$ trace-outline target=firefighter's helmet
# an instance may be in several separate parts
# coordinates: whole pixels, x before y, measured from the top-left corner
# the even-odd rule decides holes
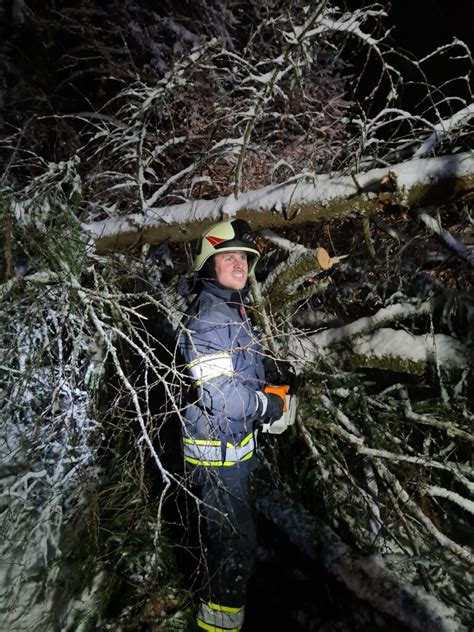
[[[249,274],[253,273],[255,267],[260,255],[257,245],[253,236],[249,225],[246,221],[239,219],[235,219],[230,221],[222,221],[209,228],[197,241],[196,250],[193,266],[193,270],[197,272],[201,270],[209,259],[216,254],[224,252],[235,251],[248,253],[248,264]]]

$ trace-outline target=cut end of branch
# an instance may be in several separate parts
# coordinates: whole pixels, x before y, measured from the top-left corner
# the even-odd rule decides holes
[[[327,270],[331,269],[334,265],[339,263],[343,259],[348,257],[350,255],[343,255],[335,257],[330,257],[329,253],[325,249],[320,247],[315,250],[315,257],[319,265],[323,270]]]

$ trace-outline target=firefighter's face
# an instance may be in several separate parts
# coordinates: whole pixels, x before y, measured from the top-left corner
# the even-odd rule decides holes
[[[234,251],[229,252],[219,253],[214,256],[215,273],[216,279],[220,284],[226,288],[234,290],[240,290],[244,288],[246,284],[248,276],[248,267],[247,254],[242,252]]]

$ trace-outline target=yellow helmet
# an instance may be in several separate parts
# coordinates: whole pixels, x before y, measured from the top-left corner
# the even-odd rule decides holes
[[[193,263],[193,270],[197,272],[202,269],[208,259],[218,253],[233,251],[244,252],[248,253],[249,265],[249,274],[253,273],[255,267],[260,255],[260,253],[251,232],[250,226],[245,220],[238,219],[227,221],[222,221],[209,228],[197,241],[195,257]]]

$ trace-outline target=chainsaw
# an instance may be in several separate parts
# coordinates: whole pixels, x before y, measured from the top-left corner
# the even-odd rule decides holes
[[[288,385],[276,385],[266,384],[263,390],[266,393],[272,393],[279,396],[283,401],[283,413],[281,417],[273,422],[263,423],[260,428],[262,432],[273,434],[282,434],[287,428],[295,423],[297,407],[297,395],[290,393],[293,389]]]

